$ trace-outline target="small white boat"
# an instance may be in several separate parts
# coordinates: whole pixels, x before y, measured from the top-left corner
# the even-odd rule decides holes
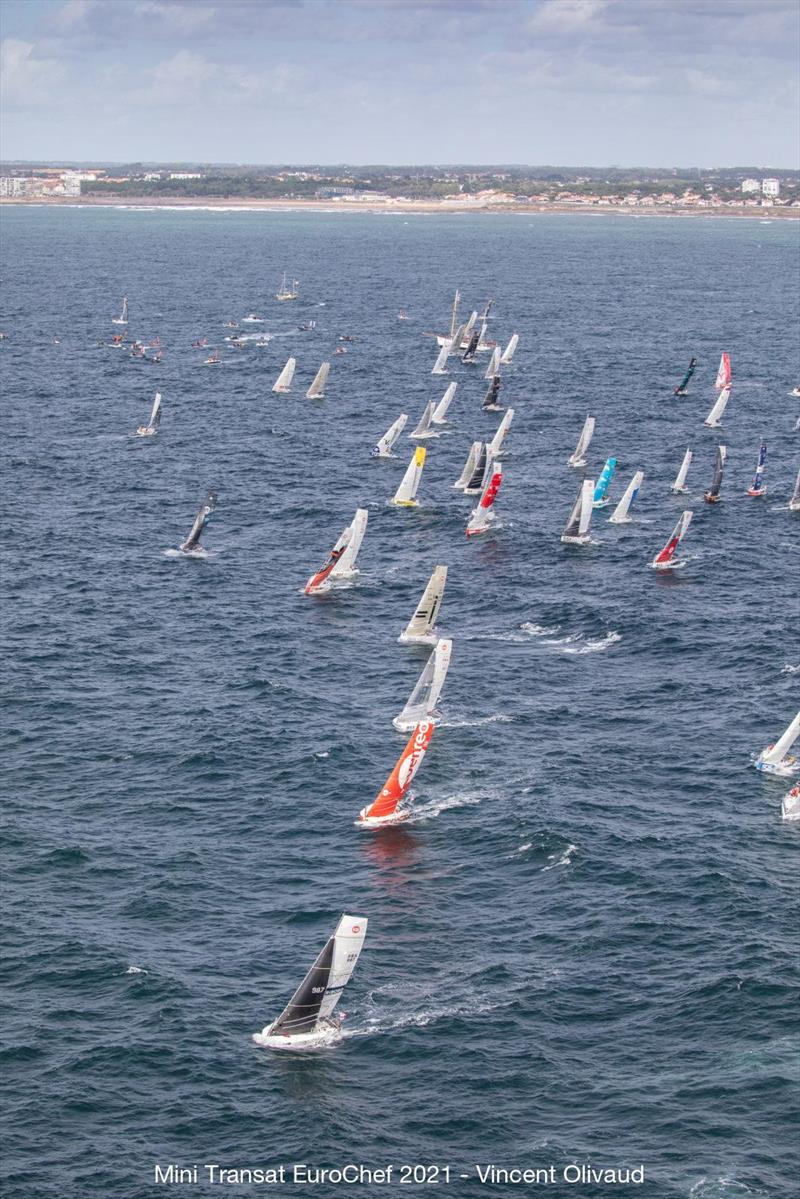
[[[333,1016],[333,1012],[352,974],[363,947],[368,921],[365,917],[343,914],[335,930],[286,1007],[277,1019],[252,1036],[254,1043],[265,1048],[284,1050],[298,1050],[319,1048],[339,1039],[342,1019]]]
[[[587,463],[585,455],[592,438],[595,428],[595,418],[588,415],[585,421],[575,450],[568,460],[568,465],[572,467],[579,468],[585,467]]]
[[[458,480],[452,485],[454,489],[458,489],[463,491],[467,483],[473,475],[479,455],[481,451],[483,443],[479,441],[474,441],[471,446],[464,466]]]
[[[433,436],[439,436],[437,432],[431,429],[432,419],[434,408],[434,403],[429,400],[424,410],[415,429],[408,436],[412,439],[421,439]]]
[[[782,777],[789,777],[800,773],[800,760],[794,755],[788,752],[800,734],[800,710],[796,715],[778,740],[760,753],[754,762],[755,767],[760,771]]]
[[[436,339],[439,346],[452,345],[458,328],[457,318],[460,299],[460,291],[456,288],[451,313],[450,329],[448,334],[437,335]]]
[[[250,313],[242,319],[240,323],[246,323],[251,324],[260,323],[264,323],[264,318],[262,318],[253,313]]]
[[[786,794],[782,799],[781,810],[781,818],[785,821],[800,821],[800,785],[795,785]]]
[[[325,388],[330,370],[330,362],[323,362],[319,369],[306,393],[306,398],[311,399],[323,398],[325,393]]]
[[[593,509],[593,496],[595,487],[594,480],[584,479],[581,484],[566,525],[560,539],[564,544],[585,545],[590,541],[589,531]]]
[[[519,335],[514,333],[505,349],[500,357],[499,362],[502,365],[507,365],[511,363],[515,352],[519,342]]]
[[[676,559],[675,554],[687,531],[691,522],[693,514],[691,510],[686,510],[681,515],[667,542],[653,560],[651,564],[652,568],[661,571],[677,569],[685,565],[685,561]]]
[[[509,408],[505,413],[489,445],[489,454],[492,460],[495,460],[502,456],[502,447],[514,417],[515,411],[513,408]]]
[[[492,525],[495,519],[493,506],[502,481],[502,467],[500,463],[492,463],[490,459],[490,472],[484,487],[478,504],[469,518],[466,530],[466,536],[469,537],[486,532]]]
[[[290,356],[272,388],[272,391],[278,393],[289,393],[296,366],[296,359]]]
[[[381,437],[372,451],[371,456],[384,458],[393,457],[391,452],[394,445],[401,434],[407,422],[408,417],[407,414],[401,414],[393,423],[382,437]]]
[[[127,297],[123,297],[122,308],[119,316],[112,318],[112,322],[116,325],[126,326],[128,323],[128,302]]]
[[[137,435],[142,436],[154,436],[158,431],[161,419],[161,394],[156,392],[148,424],[138,427],[136,431]]]
[[[178,547],[181,552],[188,555],[196,554],[201,551],[200,538],[207,521],[216,508],[217,494],[213,491],[209,491],[206,497],[200,506],[189,534],[185,541]]]
[[[408,817],[410,809],[400,807],[422,762],[431,740],[435,726],[431,721],[421,721],[414,728],[406,745],[389,777],[373,803],[361,811],[356,824],[363,828],[374,828],[396,823]]]
[[[436,706],[447,675],[451,658],[452,640],[441,638],[436,644],[406,704],[401,712],[393,721],[394,727],[401,731],[409,731],[422,721],[428,720],[434,723],[437,717]]]
[[[415,507],[420,506],[416,496],[426,456],[426,451],[424,447],[417,447],[414,452],[398,488],[391,501],[394,505],[404,507]]]
[[[398,638],[399,643],[428,644],[434,645],[439,638],[435,626],[442,603],[447,576],[447,566],[440,565],[435,567],[412,618]]]
[[[705,427],[715,428],[720,426],[730,395],[730,387],[725,387],[720,393],[710,411],[704,422]]]
[[[443,425],[447,423],[446,416],[453,399],[457,386],[457,382],[452,382],[448,386],[442,398],[435,407],[431,419],[431,423],[435,425]]]
[[[687,448],[677,475],[670,489],[673,494],[684,494],[690,489],[685,485],[689,467],[691,464],[693,456],[691,449]]]
[[[275,298],[280,301],[289,301],[297,299],[299,295],[299,284],[297,280],[293,281],[290,287],[287,280],[287,273],[284,272],[281,286]]]
[[[322,568],[309,579],[305,587],[305,594],[314,594],[328,589],[333,580],[350,577],[358,573],[355,563],[366,531],[368,519],[368,510],[359,508],[355,513],[353,521],[345,529],[335,544],[331,553]]]
[[[632,519],[629,513],[636,502],[644,475],[643,471],[637,470],[612,514],[608,519],[610,523],[630,523]]]
[[[790,511],[800,511],[800,471],[799,469],[795,482],[793,493],[789,501],[788,507]]]

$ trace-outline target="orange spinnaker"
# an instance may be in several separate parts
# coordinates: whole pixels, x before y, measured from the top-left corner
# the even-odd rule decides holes
[[[431,721],[422,721],[416,726],[409,739],[392,772],[370,808],[364,814],[365,818],[385,817],[393,814],[409,788],[429,746],[435,726]]]

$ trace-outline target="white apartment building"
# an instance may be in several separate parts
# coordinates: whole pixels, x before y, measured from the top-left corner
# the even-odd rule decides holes
[[[773,178],[764,178],[761,184],[761,191],[763,196],[769,198],[778,198],[780,193],[780,180]]]
[[[747,178],[741,182],[741,190],[742,194],[752,194],[760,192],[761,188],[761,184],[757,179]]]

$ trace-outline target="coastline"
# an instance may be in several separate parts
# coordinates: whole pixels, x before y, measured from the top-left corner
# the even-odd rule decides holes
[[[584,205],[578,203],[480,204],[469,205],[442,201],[412,201],[374,202],[284,199],[197,197],[76,197],[32,196],[28,197],[0,197],[0,207],[8,205],[85,208],[193,209],[239,211],[342,212],[399,215],[464,215],[468,214],[561,215],[623,215],[639,217],[742,217],[763,220],[800,218],[800,208],[727,206],[704,208],[681,206]]]

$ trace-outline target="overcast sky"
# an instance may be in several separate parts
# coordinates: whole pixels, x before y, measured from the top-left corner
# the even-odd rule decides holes
[[[573,165],[753,165],[798,167],[798,0],[2,0],[2,157],[53,160],[374,163],[519,163]]]

